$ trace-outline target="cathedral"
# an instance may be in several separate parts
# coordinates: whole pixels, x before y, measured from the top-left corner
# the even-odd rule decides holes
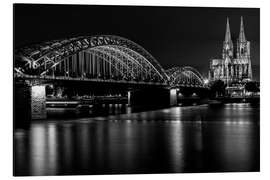
[[[222,58],[220,59],[211,59],[210,64],[209,77],[210,81],[221,80],[228,86],[226,87],[232,86],[235,84],[241,84],[245,81],[252,80],[252,70],[250,56],[250,41],[247,41],[245,36],[243,18],[241,17],[239,37],[236,41],[236,44],[234,44],[231,38],[229,20],[227,17],[226,31],[225,35],[225,39],[223,43]]]

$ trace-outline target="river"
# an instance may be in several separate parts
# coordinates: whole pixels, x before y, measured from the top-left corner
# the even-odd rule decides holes
[[[155,110],[134,112],[121,105],[103,108],[103,112],[92,117],[88,116],[80,116],[72,111],[62,110],[53,110],[46,121],[32,121],[27,128],[14,128],[14,175],[62,175],[140,173],[169,173],[192,172],[214,172],[259,171],[260,165],[259,128],[260,106],[246,103],[233,103],[216,107],[212,107],[208,105],[177,107]],[[121,113],[124,108],[125,114]]]

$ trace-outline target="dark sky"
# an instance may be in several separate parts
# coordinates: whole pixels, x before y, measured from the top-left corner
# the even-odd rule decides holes
[[[244,20],[246,38],[251,42],[251,57],[255,79],[259,80],[259,48],[260,17],[258,8],[205,8],[171,7],[105,6],[75,5],[24,5],[18,4],[14,6],[14,25],[15,47],[17,47],[49,40],[85,35],[109,34],[118,35],[129,39],[141,45],[155,57],[165,69],[174,66],[178,66],[189,65],[197,68],[203,75],[207,74],[210,58],[221,58],[222,44],[225,35],[226,17],[230,17],[230,24],[232,36],[235,40],[238,37],[240,24],[240,16],[243,16]]]

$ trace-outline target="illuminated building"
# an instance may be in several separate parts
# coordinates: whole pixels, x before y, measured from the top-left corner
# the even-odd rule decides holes
[[[225,39],[223,43],[222,58],[220,59],[211,59],[210,64],[209,77],[210,81],[221,80],[227,85],[227,87],[233,86],[233,84],[242,84],[242,82],[248,81],[252,80],[252,72],[250,54],[250,41],[247,41],[244,31],[244,27],[243,18],[241,17],[240,29],[239,36],[235,45],[231,38],[229,20],[227,17],[226,31],[225,35]],[[236,48],[236,53],[235,51]]]

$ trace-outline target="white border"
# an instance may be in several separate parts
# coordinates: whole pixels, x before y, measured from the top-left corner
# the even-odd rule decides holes
[[[221,180],[236,179],[270,179],[270,144],[270,129],[269,106],[266,102],[270,100],[269,95],[270,90],[269,86],[270,82],[268,79],[270,73],[267,68],[270,66],[270,59],[269,55],[270,51],[270,41],[269,37],[270,31],[270,7],[268,1],[242,0],[226,1],[210,0],[202,2],[199,0],[131,0],[128,1],[124,0],[89,0],[85,1],[81,0],[40,0],[36,1],[30,0],[26,1],[2,0],[0,7],[1,18],[0,23],[1,38],[0,45],[1,54],[0,58],[1,64],[1,76],[1,94],[0,109],[1,115],[0,122],[1,120],[0,140],[1,144],[0,153],[0,173],[1,179],[13,179],[12,174],[13,163],[12,144],[13,139],[12,132],[13,131],[12,124],[12,51],[13,35],[12,24],[13,20],[12,13],[12,3],[41,3],[74,4],[95,4],[140,5],[169,6],[189,6],[212,7],[257,7],[261,8],[261,38],[260,69],[261,73],[260,77],[261,81],[261,161],[261,173],[215,173],[193,174],[173,174],[137,175],[117,175],[95,176],[60,176],[28,177],[26,178],[49,179],[70,179],[74,178],[85,179],[103,179],[107,178],[121,180],[127,178],[131,180],[139,178],[146,179],[151,178],[159,180],[164,178],[175,179],[183,178],[186,179],[217,179]]]

